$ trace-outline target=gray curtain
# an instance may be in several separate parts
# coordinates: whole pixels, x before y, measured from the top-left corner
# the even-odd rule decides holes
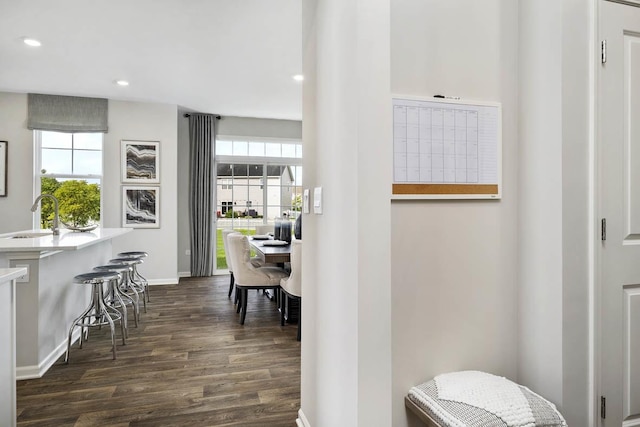
[[[212,275],[215,269],[216,254],[214,252],[214,240],[216,236],[216,230],[214,226],[215,203],[214,192],[215,167],[214,162],[215,126],[216,120],[215,116],[207,114],[191,114],[189,118],[190,152],[190,191],[189,195],[190,215],[191,261],[191,275],[199,277]]]
[[[106,133],[108,129],[108,100],[101,98],[93,98],[37,94],[28,94],[28,120],[27,127],[31,130],[40,130],[72,133],[73,132],[99,132]]]

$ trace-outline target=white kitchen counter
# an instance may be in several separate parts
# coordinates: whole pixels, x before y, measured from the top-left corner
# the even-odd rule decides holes
[[[15,279],[22,276],[26,273],[26,269],[8,269],[0,268],[0,340],[3,344],[0,347],[0,424],[8,426],[16,426],[16,376],[15,371],[16,349],[16,329],[15,320],[16,300]]]
[[[0,234],[0,252],[14,252],[37,251],[39,252],[57,250],[77,250],[121,235],[133,231],[129,228],[98,228],[89,232],[74,232],[64,229],[60,229],[60,235],[49,234],[40,237],[24,238],[12,238],[12,236],[20,236],[45,232],[50,232],[50,230],[25,230],[4,234]]]
[[[128,228],[99,228],[90,232],[72,232],[68,230],[60,230],[60,235],[56,236],[50,234],[38,237],[26,238],[10,238],[15,235],[27,235],[46,232],[51,230],[28,230],[0,235],[0,267],[27,268],[27,274],[19,279],[16,291],[16,375],[18,380],[41,377],[49,368],[65,351],[68,330],[72,322],[88,305],[90,297],[90,288],[71,283],[74,276],[92,271],[93,267],[107,263],[114,255],[112,248],[112,239],[132,231]]]
[[[26,270],[22,269],[10,268],[0,268],[0,283],[5,283],[10,281],[21,276],[25,273],[26,273]]]

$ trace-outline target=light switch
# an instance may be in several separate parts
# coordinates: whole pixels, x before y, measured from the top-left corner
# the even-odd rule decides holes
[[[310,196],[309,189],[304,189],[303,194],[303,213],[307,214],[310,213]]]
[[[313,202],[314,210],[314,214],[322,214],[322,187],[315,187],[314,190],[314,197]]]

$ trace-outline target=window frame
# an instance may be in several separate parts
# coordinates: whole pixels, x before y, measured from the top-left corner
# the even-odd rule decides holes
[[[104,144],[105,146],[105,133],[99,132],[101,139],[101,174],[56,174],[52,173],[42,174],[42,142],[43,132],[53,132],[51,131],[33,130],[34,146],[34,160],[33,199],[37,198],[41,193],[41,177],[47,177],[68,180],[98,180],[100,193],[100,218],[99,227],[103,226],[104,213],[103,188],[105,157]],[[33,229],[40,229],[40,221],[41,209],[39,205],[35,215],[33,215]],[[73,151],[76,150],[73,146],[73,135],[78,134],[84,134],[90,132],[72,132],[72,162],[73,160]],[[60,134],[65,132],[56,132]]]
[[[260,181],[260,186],[256,185],[253,187],[259,187],[262,192],[262,200],[261,207],[263,211],[262,224],[269,224],[269,208],[275,207],[268,204],[268,193],[269,189],[267,172],[268,166],[274,166],[303,167],[303,157],[272,157],[266,155],[266,143],[294,144],[300,146],[294,151],[303,155],[303,145],[301,139],[257,137],[218,135],[216,138],[216,148],[218,140],[231,141],[233,148],[233,141],[239,141],[246,142],[248,147],[253,142],[261,142],[265,143],[265,156],[235,155],[219,155],[216,150],[214,157],[214,167],[216,171],[214,179],[214,198],[216,202],[216,211],[218,208],[218,202],[222,213],[224,203],[228,203],[227,208],[235,209],[233,202],[234,197],[233,188],[229,188],[232,192],[231,201],[225,200],[223,201],[218,199],[218,185],[222,190],[223,182],[230,187],[233,187],[234,177],[226,177],[218,179],[217,171],[220,164],[229,164],[260,165],[264,166],[263,171],[263,175]],[[232,214],[231,219],[232,228],[236,230],[236,227],[243,228],[240,222]],[[219,227],[219,220],[214,212],[213,218],[216,234]],[[283,187],[299,187],[301,192],[304,190],[302,181],[299,185],[289,185]],[[221,274],[227,271],[226,269],[219,269],[216,262],[216,274]],[[282,204],[278,207],[282,210]],[[252,204],[258,206],[255,202]],[[280,183],[281,188],[284,186]]]

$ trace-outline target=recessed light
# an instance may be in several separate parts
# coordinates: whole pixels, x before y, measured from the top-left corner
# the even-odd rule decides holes
[[[41,42],[35,39],[31,38],[24,38],[23,41],[26,45],[33,47],[37,47],[41,46]]]
[[[300,74],[296,75],[295,74],[292,78],[296,81],[298,82],[302,82],[304,80],[304,76]]]
[[[125,80],[116,80],[116,82],[115,83],[120,86],[128,86],[129,84],[129,82]]]

